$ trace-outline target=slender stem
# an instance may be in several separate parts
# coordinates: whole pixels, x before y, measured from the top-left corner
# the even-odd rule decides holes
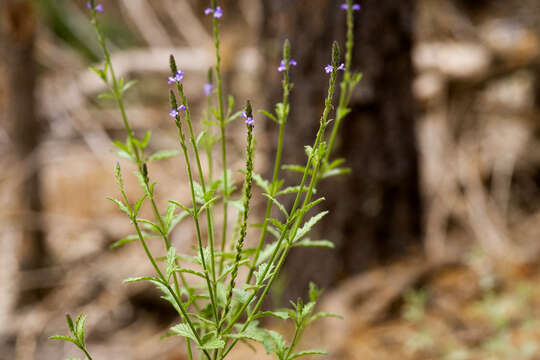
[[[194,133],[192,124],[190,107],[187,101],[187,99],[184,93],[182,84],[178,83],[177,88],[183,104],[186,108],[186,113],[185,120],[188,126],[190,139],[195,157],[197,167],[202,190],[206,197],[207,189],[201,164],[199,151]],[[216,292],[216,282],[214,246],[214,231],[213,210],[213,206],[210,204],[207,208],[206,212],[208,231],[208,238],[211,260],[210,269],[212,277],[213,291],[215,295]],[[217,310],[217,302],[213,305]],[[218,320],[216,317],[216,326]],[[213,302],[217,299],[213,298]]]
[[[188,360],[193,360],[193,356],[191,346],[190,339],[186,337],[185,339],[186,343],[186,345],[188,356]]]
[[[224,112],[223,91],[223,85],[221,69],[220,43],[219,36],[219,23],[218,19],[214,17],[213,20],[213,32],[215,48],[216,62],[217,93],[218,101],[218,110],[220,129],[222,158],[223,176],[223,221],[221,245],[221,249],[224,249],[227,237],[228,210],[229,188],[227,173],[227,160],[226,137],[226,133],[225,129],[226,121]],[[213,4],[217,7],[217,1]]]
[[[279,119],[279,129],[278,142],[272,178],[272,196],[274,197],[277,190],[277,183],[281,162],[283,148],[285,124],[288,116],[288,112],[282,114]],[[250,282],[254,273],[267,232],[273,203],[269,198],[266,207],[265,215],[262,229],[253,260],[250,267],[246,283]],[[289,96],[291,87],[289,73],[290,67],[289,63],[290,57],[290,51],[286,48],[289,46],[287,42],[284,47],[288,50],[284,50],[285,56],[284,55],[285,66],[284,77],[282,82],[283,86],[283,99],[282,103],[284,109],[288,108]]]

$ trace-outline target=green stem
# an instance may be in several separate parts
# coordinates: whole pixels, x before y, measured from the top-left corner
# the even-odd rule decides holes
[[[221,249],[224,249],[227,237],[228,210],[229,188],[227,173],[227,160],[226,137],[225,125],[226,121],[224,112],[223,91],[223,86],[221,68],[220,43],[219,36],[219,23],[218,19],[214,17],[213,20],[213,33],[215,46],[216,64],[217,91],[218,103],[218,110],[220,129],[222,158],[223,176],[223,221],[221,245]],[[217,1],[213,2],[214,10],[217,5]]]

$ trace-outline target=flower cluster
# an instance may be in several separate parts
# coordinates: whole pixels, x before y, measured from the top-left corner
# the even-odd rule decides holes
[[[184,72],[182,71],[178,71],[174,76],[170,76],[168,79],[168,83],[169,85],[175,83],[179,83],[183,80],[184,76]]]
[[[246,112],[243,112],[241,115],[241,117],[245,119],[245,123],[249,126],[254,126],[255,124],[255,122],[253,118],[254,117],[248,116]]]
[[[280,66],[278,67],[278,71],[281,72],[285,71],[286,69],[286,60],[281,60]],[[297,63],[294,59],[290,59],[289,62],[289,66],[296,66],[297,64]]]
[[[329,64],[324,68],[326,73],[328,74],[333,72],[334,70],[334,66]],[[340,71],[344,71],[346,70],[345,65],[343,62],[342,64],[338,66],[336,70]]]
[[[358,4],[353,4],[352,6],[352,10],[355,11],[359,11],[361,10],[361,6]],[[347,3],[343,3],[341,6],[341,9],[346,10],[348,10],[348,5]]]
[[[173,107],[170,112],[170,117],[172,118],[176,118],[179,114],[179,112],[180,110],[185,111],[186,109],[185,105],[182,104],[176,108]]]
[[[204,12],[206,16],[213,13],[213,16],[216,18],[221,18],[223,15],[223,11],[221,7],[222,6],[217,6],[215,10],[211,8],[206,8]]]
[[[105,10],[104,9],[102,5],[103,4],[97,4],[94,9],[96,11],[101,13]],[[92,9],[92,5],[90,1],[87,1],[86,5],[88,9]]]

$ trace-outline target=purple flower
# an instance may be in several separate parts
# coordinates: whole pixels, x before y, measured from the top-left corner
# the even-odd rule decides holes
[[[352,6],[352,10],[355,11],[359,11],[361,10],[361,6],[358,4],[353,4]],[[343,3],[341,6],[341,9],[346,10],[348,10],[348,5],[347,3]]]
[[[333,66],[329,64],[324,69],[327,74],[329,74],[333,72],[334,71],[334,67]],[[337,71],[345,71],[346,69],[345,64],[343,63],[337,67],[336,70]]]
[[[185,105],[182,104],[176,108],[172,108],[170,112],[170,117],[172,118],[176,118],[179,114],[179,110],[185,111],[186,109]]]
[[[223,15],[223,11],[221,7],[222,6],[217,6],[215,10],[211,8],[206,8],[204,12],[206,16],[213,13],[215,18],[221,18]]]
[[[103,4],[97,4],[94,9],[96,11],[101,13],[105,10],[104,9],[102,5]],[[88,9],[92,9],[92,5],[90,1],[87,1],[86,5]]]
[[[217,6],[215,11],[214,13],[214,17],[217,18],[221,18],[223,15],[223,11],[221,7],[222,6]]]
[[[285,71],[286,69],[286,65],[285,60],[281,60],[280,65],[278,68],[278,71],[281,72]],[[297,66],[297,62],[293,59],[290,59],[289,61],[289,65],[292,66]]]
[[[182,71],[178,71],[174,76],[170,76],[168,79],[168,83],[169,85],[175,83],[179,83],[183,80],[184,76],[184,72]]]
[[[245,119],[245,123],[249,126],[254,126],[255,124],[255,122],[253,118],[252,117],[248,117],[246,112],[243,112],[241,115],[241,117]]]
[[[204,93],[207,97],[211,95],[213,88],[213,84],[211,83],[205,83],[204,86]]]

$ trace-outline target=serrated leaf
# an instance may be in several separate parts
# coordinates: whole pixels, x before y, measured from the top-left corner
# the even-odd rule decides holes
[[[177,266],[176,265],[176,250],[174,247],[170,247],[168,251],[167,250],[166,269],[166,275],[169,280],[171,276],[175,270]]]
[[[156,280],[156,278],[149,276],[144,276],[142,277],[131,277],[126,279],[122,281],[125,284],[133,283],[137,282],[146,281]]]
[[[328,353],[324,350],[309,350],[300,352],[294,354],[289,357],[289,360],[295,359],[303,356],[312,355],[327,355]]]
[[[266,180],[262,178],[259,174],[255,173],[252,174],[253,179],[257,185],[267,193],[271,193],[270,187],[270,183]]]
[[[188,273],[194,275],[195,275],[204,279],[206,279],[206,277],[204,273],[190,269],[182,268],[183,269],[179,269],[175,270],[175,272],[182,273]]]
[[[342,320],[344,319],[343,316],[338,314],[326,312],[320,312],[315,314],[309,319],[308,324],[320,318],[326,317],[330,317],[337,318]]]
[[[79,342],[79,343],[84,345],[84,327],[87,317],[85,314],[80,314],[75,322],[75,334]]]
[[[209,200],[202,205],[198,210],[198,215],[199,215],[207,208],[219,198],[215,197],[214,198]]]
[[[351,169],[349,168],[333,168],[335,169],[331,169],[325,172],[322,178],[328,178],[333,176],[350,174],[351,173]]]
[[[291,194],[297,194],[302,188],[302,192],[307,192],[308,188],[304,186],[304,187],[301,188],[300,186],[290,186],[292,187],[288,187],[280,191],[275,195],[277,196]],[[314,195],[316,192],[316,190],[314,188],[312,192]]]
[[[68,327],[71,333],[75,333],[75,329],[73,321],[70,315],[68,314],[66,314],[66,321],[68,325]]]
[[[122,203],[121,201],[111,197],[107,197],[107,199],[113,202],[118,206],[120,210],[126,214],[131,218],[131,213],[127,206]]]
[[[306,222],[304,224],[297,233],[293,241],[294,242],[295,242],[302,238],[311,230],[313,226],[319,222],[327,213],[328,215],[328,211],[324,211],[312,217]]]
[[[256,284],[262,284],[272,276],[274,268],[273,264],[268,267],[268,263],[262,263],[258,268],[254,275],[256,279]]]
[[[267,193],[263,193],[262,195],[272,201],[273,204],[277,206],[280,211],[281,211],[288,219],[289,215],[285,208],[279,201],[269,194]]]
[[[197,203],[202,205],[203,204],[205,203],[205,195],[201,184],[196,181],[193,181],[193,185],[195,194],[195,196]]]
[[[268,354],[276,353],[280,359],[285,351],[286,347],[286,343],[282,336],[278,333],[272,330],[266,330],[265,335],[263,340],[263,344]]]
[[[197,347],[201,350],[207,350],[220,349],[224,347],[225,345],[225,341],[220,338],[214,333],[210,333],[206,335],[205,335],[202,340],[202,344]]]
[[[265,247],[260,253],[259,258],[256,265],[260,265],[269,258],[274,251],[278,244],[278,242],[276,241],[272,243],[265,246]]]
[[[166,232],[169,233],[169,227],[174,217],[174,213],[176,209],[177,205],[173,203],[169,202],[164,218]]]
[[[78,345],[78,341],[74,338],[67,336],[57,335],[53,335],[55,336],[50,336],[49,339],[53,340],[57,340],[68,341],[73,343],[77,345]]]
[[[149,229],[150,229],[159,235],[163,235],[163,231],[161,229],[158,225],[154,223],[149,220],[141,218],[137,218],[136,221],[147,225]]]
[[[137,216],[142,205],[144,201],[147,197],[148,196],[147,194],[143,194],[143,195],[137,202],[134,207],[133,212],[133,217],[135,217]]]
[[[193,213],[192,209],[190,209],[176,201],[172,200],[169,200],[169,203],[171,203],[181,208],[185,211],[190,215],[194,214]]]
[[[294,247],[308,247],[329,248],[334,248],[335,246],[333,242],[326,240],[319,240],[315,241],[308,239],[310,238],[305,238],[305,239],[298,241],[293,244]]]
[[[149,157],[147,158],[147,162],[158,160],[167,159],[176,156],[180,154],[180,151],[176,150],[162,150],[155,153]]]
[[[187,338],[188,338],[194,341],[197,341],[196,337],[192,330],[188,325],[184,323],[181,323],[171,327],[172,332],[177,335]]]
[[[259,313],[254,317],[255,319],[263,317],[269,317],[267,316],[278,318],[282,320],[286,320],[289,318],[289,314],[287,312],[283,311],[265,311]]]

